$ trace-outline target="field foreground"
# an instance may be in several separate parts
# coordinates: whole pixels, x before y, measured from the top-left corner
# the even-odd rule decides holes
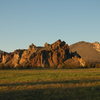
[[[0,100],[100,100],[100,68],[95,68],[93,69],[44,69],[46,70],[41,69],[23,70],[0,70]]]

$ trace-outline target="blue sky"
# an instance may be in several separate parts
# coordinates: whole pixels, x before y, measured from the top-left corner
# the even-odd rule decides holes
[[[51,43],[59,39],[66,41],[69,45],[70,44],[80,41],[85,41],[92,42],[99,41],[100,43],[100,0],[0,0],[0,49],[8,52],[12,51],[16,49],[28,48],[28,45],[32,43],[42,46],[45,42]]]

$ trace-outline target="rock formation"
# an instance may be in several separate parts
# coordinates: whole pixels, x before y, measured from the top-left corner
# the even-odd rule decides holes
[[[99,53],[100,51],[100,43],[98,42],[94,42],[96,43],[91,43],[93,44],[93,48],[97,50]]]
[[[59,40],[54,43],[52,44],[45,43],[44,47],[38,47],[33,44],[30,45],[28,49],[20,50],[20,49],[10,53],[2,53],[0,57],[0,66],[4,67],[4,68],[8,67],[13,68],[29,68],[27,67],[35,68],[39,67],[48,68],[59,68],[76,67],[80,67],[85,66],[85,62],[84,61],[79,54],[76,53],[78,52],[70,52],[68,44],[66,44],[66,42]]]

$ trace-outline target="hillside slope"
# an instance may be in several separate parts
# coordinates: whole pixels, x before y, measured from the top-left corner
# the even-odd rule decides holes
[[[100,63],[100,44],[98,43],[92,43],[81,41],[82,42],[78,42],[74,44],[70,45],[70,49],[73,53],[74,52],[76,51],[85,61],[93,63]]]

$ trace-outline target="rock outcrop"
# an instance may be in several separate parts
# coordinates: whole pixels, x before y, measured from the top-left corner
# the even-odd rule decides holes
[[[91,43],[93,44],[93,48],[99,52],[100,52],[100,43],[98,42],[94,42],[96,43]]]
[[[66,44],[66,42],[59,40],[54,43],[52,44],[45,43],[44,47],[38,47],[33,44],[30,45],[28,49],[20,50],[20,49],[10,53],[2,53],[0,57],[0,66],[4,66],[6,69],[6,67],[17,68],[29,68],[27,67],[35,68],[39,67],[48,68],[66,68],[71,66],[72,67],[80,67],[85,66],[85,62],[84,61],[79,54],[76,53],[78,52],[70,52],[68,44]]]

